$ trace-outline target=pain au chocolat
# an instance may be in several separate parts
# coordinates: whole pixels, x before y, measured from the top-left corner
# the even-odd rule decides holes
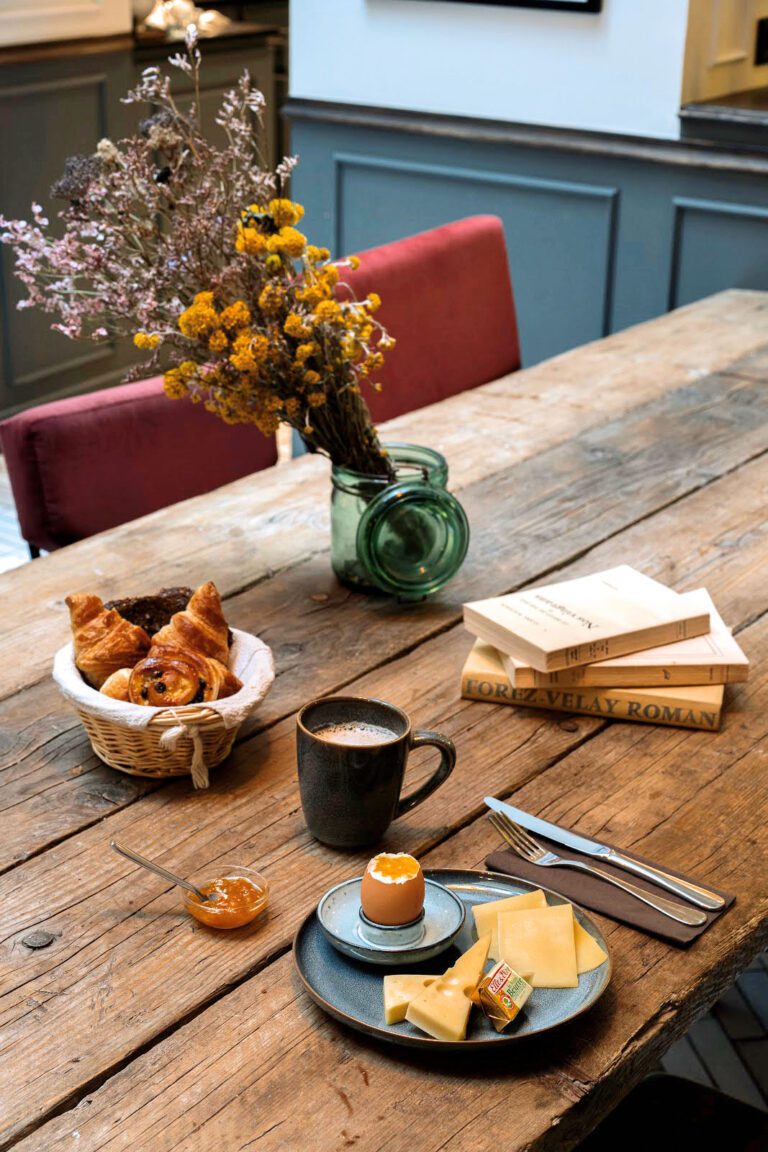
[[[153,644],[148,656],[132,669],[128,683],[128,700],[134,704],[162,707],[173,707],[212,701],[232,695],[242,687],[240,680],[221,662],[191,649],[182,649],[167,645]]]

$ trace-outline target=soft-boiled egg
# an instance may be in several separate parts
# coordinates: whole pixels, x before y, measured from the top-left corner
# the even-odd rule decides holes
[[[422,870],[417,860],[406,853],[381,853],[370,860],[363,876],[361,886],[361,906],[363,914],[374,923],[388,925],[401,925],[409,923],[419,917],[424,906],[425,886]]]

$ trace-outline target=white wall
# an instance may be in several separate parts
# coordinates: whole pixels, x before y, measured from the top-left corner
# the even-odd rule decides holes
[[[602,14],[564,13],[430,0],[290,0],[290,85],[294,97],[659,137],[678,137],[688,0],[604,0]]]

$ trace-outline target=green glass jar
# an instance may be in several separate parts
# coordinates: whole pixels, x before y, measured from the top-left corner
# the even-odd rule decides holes
[[[334,572],[342,583],[357,589],[383,591],[405,599],[420,599],[442,588],[457,572],[465,557],[469,540],[469,526],[462,506],[447,490],[448,468],[445,458],[434,450],[419,445],[385,444],[396,478],[366,475],[336,465],[332,466],[331,532],[331,558]]]

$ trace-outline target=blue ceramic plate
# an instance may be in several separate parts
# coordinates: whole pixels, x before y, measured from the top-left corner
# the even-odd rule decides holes
[[[359,916],[362,877],[340,883],[328,891],[320,901],[315,915],[321,931],[335,948],[354,959],[381,966],[412,965],[431,959],[447,949],[462,929],[465,917],[465,905],[459,897],[441,884],[425,878],[424,920],[415,927],[419,938],[413,943],[401,941],[402,929],[389,930],[391,942],[384,944],[365,938],[366,928]]]
[[[342,954],[328,942],[314,911],[301,924],[294,941],[294,961],[300,978],[307,992],[320,1007],[344,1024],[385,1041],[418,1048],[463,1049],[510,1043],[547,1030],[572,1019],[592,1006],[608,985],[611,972],[610,958],[596,969],[580,976],[578,987],[570,989],[536,989],[521,1014],[505,1031],[498,1033],[478,1009],[471,1013],[467,1039],[459,1042],[446,1042],[429,1037],[405,1021],[392,1025],[385,1025],[383,1010],[383,974],[380,969]],[[457,895],[465,905],[467,914],[463,926],[452,947],[438,959],[416,964],[408,960],[389,971],[433,973],[443,971],[477,939],[470,906],[534,890],[535,886],[523,880],[496,873],[465,870],[425,870],[425,878],[441,884]],[[608,953],[608,948],[599,930],[586,913],[574,904],[576,918]],[[549,904],[567,903],[566,899],[543,887]]]

